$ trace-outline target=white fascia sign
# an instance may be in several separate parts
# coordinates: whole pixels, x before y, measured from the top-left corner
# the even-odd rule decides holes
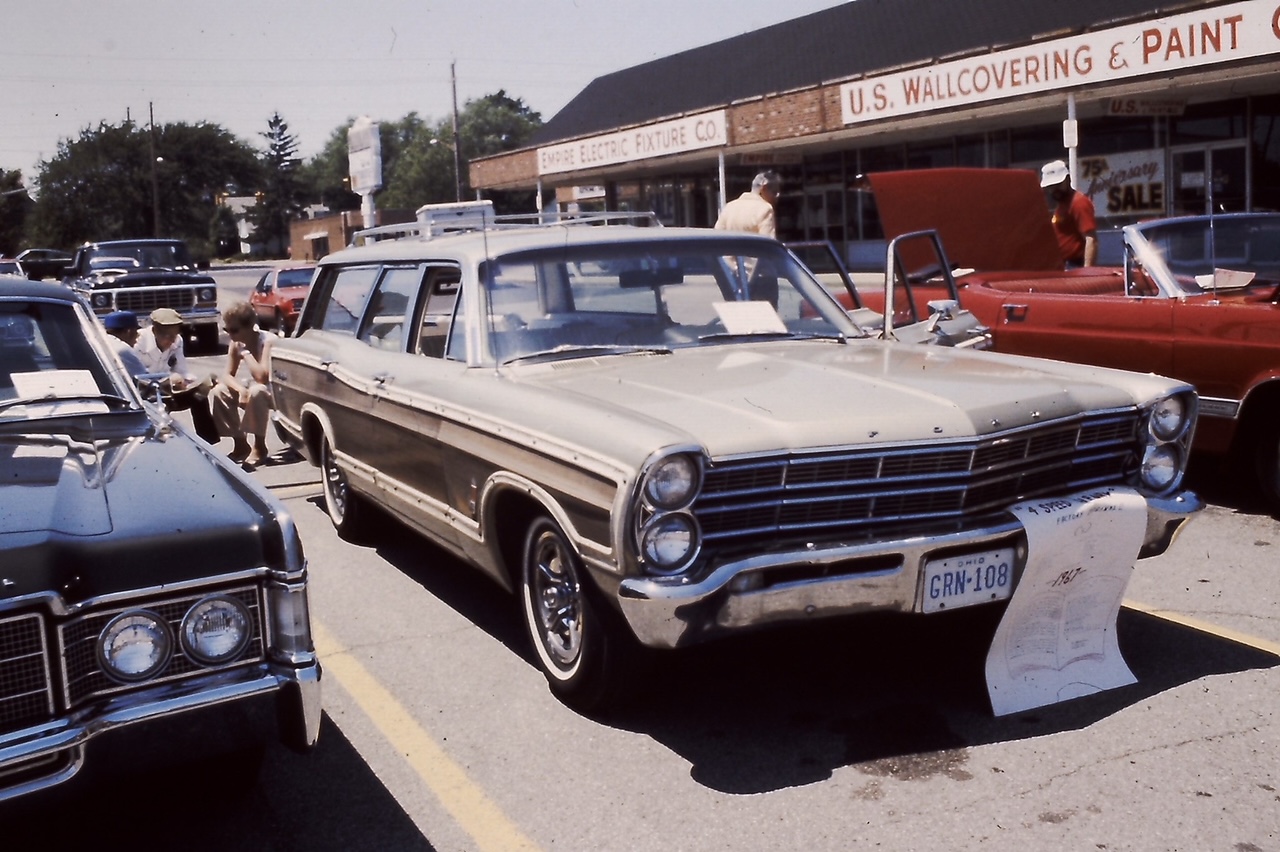
[[[537,149],[539,175],[555,174],[631,162],[727,145],[727,111],[719,110],[544,147]]]
[[[1105,83],[1152,74],[1171,74],[1195,68],[1280,54],[1280,4],[1275,0],[1249,0],[1224,6],[1214,6],[1190,12],[888,74],[874,76],[841,85],[842,118],[845,126],[942,109],[967,106],[1001,99]]]

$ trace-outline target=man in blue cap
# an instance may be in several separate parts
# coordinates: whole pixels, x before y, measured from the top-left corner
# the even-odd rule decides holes
[[[147,373],[147,368],[134,348],[139,336],[139,323],[136,314],[130,311],[116,311],[106,315],[102,320],[114,349],[122,364],[130,375],[135,377]]]

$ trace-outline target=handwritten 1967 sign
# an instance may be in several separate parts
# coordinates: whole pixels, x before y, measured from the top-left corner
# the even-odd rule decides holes
[[[841,86],[842,116],[846,125],[1057,90],[1280,54],[1280,4],[1275,0],[1250,0],[1117,27],[890,74],[873,76]]]

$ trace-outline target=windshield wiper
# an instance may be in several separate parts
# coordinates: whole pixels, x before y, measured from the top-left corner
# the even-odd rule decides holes
[[[745,340],[759,339],[774,340],[784,339],[795,340],[824,340],[842,343],[848,342],[846,337],[843,333],[787,332],[768,331],[760,332],[731,332],[725,331],[705,334],[698,337],[699,341],[744,339]]]
[[[100,394],[72,394],[55,396],[35,397],[22,397],[0,401],[0,410],[16,407],[34,405],[53,405],[66,402],[102,402],[110,408],[123,409],[133,408],[133,401],[125,397],[113,394],[98,393]]]
[[[508,364],[526,360],[548,357],[588,357],[596,355],[616,355],[642,353],[657,354],[671,354],[671,348],[663,346],[643,345],[586,345],[562,344],[553,348],[520,355],[503,362]]]

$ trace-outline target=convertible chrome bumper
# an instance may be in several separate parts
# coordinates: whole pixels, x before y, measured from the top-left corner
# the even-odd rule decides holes
[[[1018,577],[1026,559],[1025,532],[1020,522],[1009,513],[983,525],[947,534],[850,544],[811,544],[802,549],[769,552],[721,563],[700,579],[644,577],[623,579],[617,593],[621,611],[640,642],[650,647],[675,648],[763,625],[871,611],[923,612],[924,563],[938,555],[1005,546],[1015,547]],[[1147,498],[1147,527],[1140,558],[1163,554],[1189,519],[1204,507],[1201,498],[1186,490],[1166,499]]]
[[[229,702],[274,694],[277,704],[281,740],[293,749],[309,748],[317,742],[321,718],[320,663],[314,659],[297,667],[266,663],[247,668],[216,673],[115,698],[51,721],[0,736],[0,802],[62,783],[76,774],[84,763],[84,746],[95,737],[121,727]]]

